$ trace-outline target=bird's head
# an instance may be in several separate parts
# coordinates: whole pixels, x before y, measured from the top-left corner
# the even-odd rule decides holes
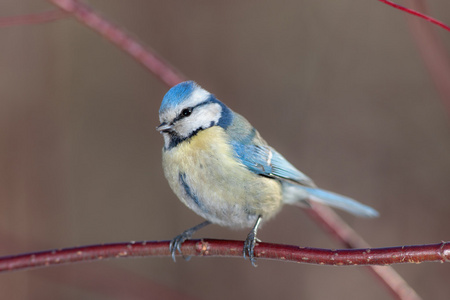
[[[163,98],[159,112],[159,118],[161,123],[156,129],[163,134],[165,142],[165,149],[169,149],[190,138],[201,131],[217,125],[225,128],[231,123],[232,117],[232,111],[210,93],[202,88],[193,81],[187,81],[178,84],[171,88]]]

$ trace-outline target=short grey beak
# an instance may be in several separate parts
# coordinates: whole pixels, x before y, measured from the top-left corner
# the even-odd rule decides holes
[[[165,123],[164,121],[163,123],[161,123],[157,128],[156,126],[156,130],[160,132],[161,133],[168,132],[172,130],[173,125]]]

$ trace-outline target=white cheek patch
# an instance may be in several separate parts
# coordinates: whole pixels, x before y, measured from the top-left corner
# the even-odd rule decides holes
[[[176,130],[180,135],[181,137],[185,138],[191,135],[192,133],[201,128],[205,129],[211,127],[212,124],[217,124],[221,116],[222,108],[219,104],[215,103],[211,103],[203,106],[200,106],[194,109],[192,114],[180,121],[176,125]]]

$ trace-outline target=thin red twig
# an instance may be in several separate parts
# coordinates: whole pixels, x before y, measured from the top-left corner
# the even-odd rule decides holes
[[[450,26],[449,26],[438,20],[429,16],[414,10],[405,7],[388,0],[378,0],[397,9],[404,11],[410,14],[424,19],[441,27],[448,31],[450,31]]]
[[[90,291],[103,296],[107,299],[131,299],[135,300],[144,299],[190,300],[194,300],[195,298],[149,278],[142,274],[137,273],[117,265],[105,264],[100,266],[96,264],[90,264],[81,268],[76,268],[69,271],[71,272],[47,272],[39,274],[40,279],[48,280],[80,290]],[[38,245],[42,245],[41,241],[31,239],[28,237],[25,242],[12,233],[3,231],[0,227],[0,252],[7,253],[14,249],[18,249],[26,247],[43,248]],[[78,278],[74,282],[73,278]]]
[[[42,23],[49,22],[65,18],[69,15],[65,12],[57,9],[55,10],[51,10],[43,12],[35,13],[31,14],[0,18],[0,28],[5,27],[21,25],[37,24]]]
[[[121,29],[100,16],[84,3],[74,0],[48,0],[61,9],[73,15],[83,24],[89,27],[100,34],[134,58],[154,74],[157,78],[170,87],[186,80],[184,76],[155,52],[154,50],[144,46],[126,33]]]
[[[446,109],[448,114],[450,115],[450,59],[449,52],[444,45],[441,39],[432,25],[412,16],[408,16],[408,23],[410,31],[427,69],[433,82]],[[426,13],[427,9],[425,1],[409,0],[410,6],[417,10]]]
[[[312,264],[342,266],[367,265],[381,265],[428,262],[450,262],[450,243],[443,242],[436,244],[405,246],[385,248],[332,250],[328,249],[311,248],[267,243],[259,243],[255,248],[255,256],[260,259],[268,259]],[[4,257],[0,257],[0,272],[34,268],[68,263],[83,262],[115,258],[161,256],[171,257],[169,246],[170,241],[143,241],[145,242],[122,243],[86,246]],[[183,243],[182,249],[183,255],[194,256],[225,257],[237,257],[242,258],[243,241],[218,240],[206,239],[204,240],[189,240]]]
[[[330,208],[319,204],[311,203],[313,209],[305,209],[306,212],[343,245],[349,248],[370,248],[369,244],[356,232],[347,224]],[[420,300],[421,298],[408,284],[392,267],[371,265],[373,266],[367,266],[371,271],[390,292],[395,298],[405,300]]]

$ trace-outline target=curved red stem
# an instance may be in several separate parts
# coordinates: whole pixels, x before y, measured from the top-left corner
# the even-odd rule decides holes
[[[311,264],[341,266],[358,265],[386,265],[403,263],[438,262],[446,262],[450,260],[450,243],[443,242],[435,244],[392,247],[388,248],[346,249],[336,250],[302,247],[278,244],[260,243],[255,247],[255,256],[259,259],[269,259]],[[0,257],[0,272],[17,270],[69,263],[93,261],[111,258],[132,257],[165,256],[170,257],[169,245],[170,241],[145,241],[143,242],[121,243],[77,247],[4,257]],[[189,256],[234,257],[243,257],[243,241],[205,239],[203,240],[189,240],[183,243],[182,248],[183,254]]]
[[[97,32],[134,58],[152,72],[157,78],[170,87],[187,79],[177,70],[156,53],[154,50],[144,46],[118,27],[105,19],[91,9],[84,3],[74,0],[48,0],[61,9],[73,15],[82,23]]]
[[[388,0],[377,0],[395,8],[406,12],[410,14],[424,19],[439,26],[448,31],[450,31],[450,26],[449,26],[442,22],[436,19],[424,14],[414,10],[405,7]]]

